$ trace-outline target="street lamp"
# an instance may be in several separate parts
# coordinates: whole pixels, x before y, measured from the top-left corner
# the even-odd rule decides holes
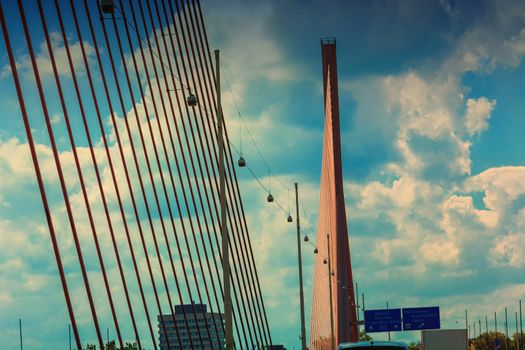
[[[298,185],[299,184],[295,183],[296,205],[296,217],[297,235],[298,257],[299,280],[300,294],[300,305],[301,327],[301,337],[302,350],[306,350],[306,337],[305,322],[304,299],[303,285],[302,274],[302,267],[301,246],[300,223],[298,193]],[[289,214],[288,221],[290,223],[292,219]],[[307,241],[307,239],[304,240]]]

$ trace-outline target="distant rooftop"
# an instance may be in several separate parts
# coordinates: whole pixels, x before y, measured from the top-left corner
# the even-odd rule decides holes
[[[182,305],[175,305],[175,314],[192,313],[193,313],[194,308],[196,313],[206,313],[208,307],[204,304],[184,304]]]

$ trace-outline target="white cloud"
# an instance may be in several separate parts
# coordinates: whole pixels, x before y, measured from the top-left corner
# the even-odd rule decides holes
[[[513,68],[517,67],[520,63],[522,58],[525,53],[525,27],[517,34],[508,40],[504,41],[502,45],[502,53],[501,53],[504,57],[504,62]]]
[[[51,120],[50,120],[52,124],[56,124],[60,123],[60,122],[63,117],[59,114],[54,114],[51,118]]]
[[[525,167],[521,166],[506,166],[508,167],[491,168],[466,180],[465,187],[470,191],[480,190],[486,192],[483,200],[486,207],[491,210],[498,210],[505,209],[520,196],[525,194]]]
[[[454,264],[458,262],[459,253],[459,249],[451,240],[444,237],[439,236],[437,237],[427,237],[424,241],[419,251],[421,254],[422,258],[431,263]]]
[[[391,188],[377,181],[367,183],[362,189],[360,194],[361,200],[358,206],[365,209],[394,206],[398,208],[412,208],[416,203],[428,200],[437,192],[441,190],[429,183],[420,181],[409,176],[404,176],[392,182]]]
[[[477,99],[473,99],[469,98],[467,101],[467,108],[465,118],[465,125],[467,132],[471,135],[485,131],[488,127],[488,120],[495,106],[496,102],[495,100],[489,100],[484,97]]]
[[[245,3],[241,7],[242,1],[236,1],[232,4],[237,10],[232,12],[229,7],[225,7],[218,3],[210,3],[206,12],[214,15],[206,18],[207,26],[218,29],[210,34],[210,41],[221,44],[222,59],[229,72],[235,72],[234,83],[239,83],[243,80],[246,82],[258,78],[268,79],[273,81],[294,80],[298,78],[295,67],[283,62],[284,56],[283,50],[275,39],[269,34],[271,30],[271,20],[275,11],[279,11],[272,2],[258,3]],[[257,45],[251,44],[257,41]]]
[[[53,52],[58,72],[61,77],[71,77],[67,52],[61,34],[57,32],[50,32],[50,38],[53,48]],[[43,41],[36,51],[36,60],[41,79],[49,78],[53,76],[53,71],[51,59],[47,47],[46,41]],[[82,77],[85,73],[84,65],[81,47],[78,41],[74,41],[68,38],[69,47],[76,74]],[[27,79],[34,79],[32,64],[28,54],[18,58],[16,64],[20,74]],[[84,40],[84,47],[89,64],[94,63],[95,48],[88,42]],[[11,75],[11,68],[8,64],[1,68],[0,79],[5,78]]]
[[[491,260],[494,265],[499,266],[517,268],[521,268],[525,267],[525,251],[524,247],[525,237],[525,233],[516,233],[507,235],[501,238],[490,251]]]
[[[398,110],[399,116],[399,132],[403,134],[411,131],[415,132],[419,135],[434,138],[445,136],[454,130],[453,109],[456,104],[460,101],[461,95],[459,94],[457,82],[450,77],[443,81],[438,80],[434,81],[426,81],[415,72],[410,72],[400,76],[390,76],[385,79],[384,82],[388,98],[386,108],[390,111]]]
[[[343,89],[351,92],[357,101],[357,114],[351,138],[358,140],[358,147],[364,149],[379,138],[387,141],[383,144],[396,146],[399,156],[386,161],[368,181],[361,183],[348,183],[347,198],[355,198],[346,208],[352,225],[352,218],[366,223],[368,236],[350,237],[355,277],[365,281],[371,279],[390,283],[397,276],[402,280],[410,270],[410,284],[415,279],[422,284],[432,284],[430,277],[447,280],[477,279],[483,271],[494,266],[501,268],[516,268],[523,264],[518,232],[523,232],[523,215],[518,201],[523,191],[523,167],[494,168],[470,177],[472,137],[489,129],[488,121],[496,102],[485,97],[465,99],[466,88],[455,73],[444,70],[434,75],[425,76],[415,71],[384,77],[368,77],[344,84]],[[470,192],[483,192],[485,208],[476,208]],[[374,225],[378,218],[386,218],[386,224]],[[366,91],[374,91],[375,95],[372,99]],[[366,266],[359,266],[360,262],[366,262]],[[466,108],[466,116],[461,115]]]
[[[525,15],[523,4],[518,1],[503,1],[497,3],[493,3],[485,10],[490,13],[486,18],[480,19],[458,37],[453,49],[443,63],[444,69],[455,74],[461,74],[472,71],[489,73],[499,66],[511,68],[516,68],[525,53],[525,47],[524,43],[525,33],[522,25]]]

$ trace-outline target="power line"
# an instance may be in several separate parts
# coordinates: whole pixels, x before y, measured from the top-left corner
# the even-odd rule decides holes
[[[241,122],[249,136],[259,156],[267,170],[270,176],[275,174],[270,167],[251,132],[247,124],[245,119],[240,111],[240,109],[232,89],[223,65],[219,66],[224,74],[224,78]],[[153,55],[159,60],[160,64],[166,68],[171,72],[167,65],[144,38],[140,37],[139,40],[146,46],[151,49]],[[123,11],[117,7],[118,12],[122,15],[125,23],[131,30],[138,34],[138,29],[131,23],[127,19]],[[242,155],[242,134],[239,138],[241,148],[237,149],[230,140],[228,141],[233,149],[239,156]],[[264,190],[268,193],[270,193],[270,189],[265,187],[252,169],[249,168],[251,174],[259,183]],[[181,86],[189,91],[192,91],[180,78],[173,74],[169,74],[181,84]],[[284,189],[289,190],[292,188],[284,184],[276,175],[274,178]],[[208,112],[206,106],[201,103],[199,98],[198,105],[206,112]],[[279,208],[288,213],[278,201],[274,199],[274,201]],[[180,33],[176,32],[172,35],[179,35]],[[172,34],[164,34],[168,36]]]
[[[238,103],[232,88],[227,77],[227,74],[223,66],[221,64],[221,69],[224,75],[224,78],[233,101],[238,115],[242,124],[243,125],[259,156],[270,175],[275,174],[272,170],[262,152],[249,128],[245,118],[242,114],[239,107]],[[285,185],[279,178],[275,176],[275,178],[286,190],[290,190],[291,186]],[[239,155],[242,154],[242,149],[239,151],[235,150]]]

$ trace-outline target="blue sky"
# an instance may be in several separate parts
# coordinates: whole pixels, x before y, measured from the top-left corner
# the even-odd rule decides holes
[[[513,316],[519,299],[525,299],[525,146],[523,139],[525,102],[522,95],[525,90],[525,4],[521,1],[366,1],[267,1],[202,1],[211,48],[220,48],[224,71],[248,128],[241,126],[227,85],[222,98],[233,145],[243,144],[243,154],[255,173],[266,183],[267,169],[247,135],[251,133],[272,171],[272,193],[288,209],[288,188],[299,182],[305,232],[315,241],[322,147],[323,109],[320,38],[333,35],[337,38],[345,192],[354,278],[366,296],[367,308],[400,307],[440,305],[443,327],[463,326],[465,308],[473,321],[497,313],[501,322],[505,305]],[[18,317],[24,318],[27,349],[47,349],[67,345],[67,317],[46,226],[11,76],[4,68],[8,65],[4,42],[0,46],[0,104],[5,116],[0,123],[0,339],[5,339],[7,348],[17,347]],[[286,223],[286,213],[265,203],[265,192],[249,173],[240,169],[238,173],[273,338],[291,349],[300,347],[295,226]],[[39,143],[49,188],[57,185],[45,131],[34,117],[33,133]],[[313,247],[304,243],[306,307],[309,314],[313,269]],[[21,36],[16,41],[17,59],[23,72],[31,76]],[[395,333],[394,339],[416,340],[417,333]],[[68,262],[75,280],[75,258],[70,244]],[[72,159],[64,138],[60,143],[65,161]],[[71,198],[81,205],[77,184],[72,183]],[[58,115],[55,126],[64,135],[65,126]],[[35,30],[34,45],[39,48],[43,40]],[[17,10],[10,2],[4,1],[5,12]],[[14,15],[7,19],[12,28],[19,26]],[[39,109],[37,99],[29,102],[30,111]],[[60,196],[52,199],[56,209],[60,206]],[[66,228],[67,223],[58,219],[59,227]],[[79,135],[80,146],[87,142]]]

